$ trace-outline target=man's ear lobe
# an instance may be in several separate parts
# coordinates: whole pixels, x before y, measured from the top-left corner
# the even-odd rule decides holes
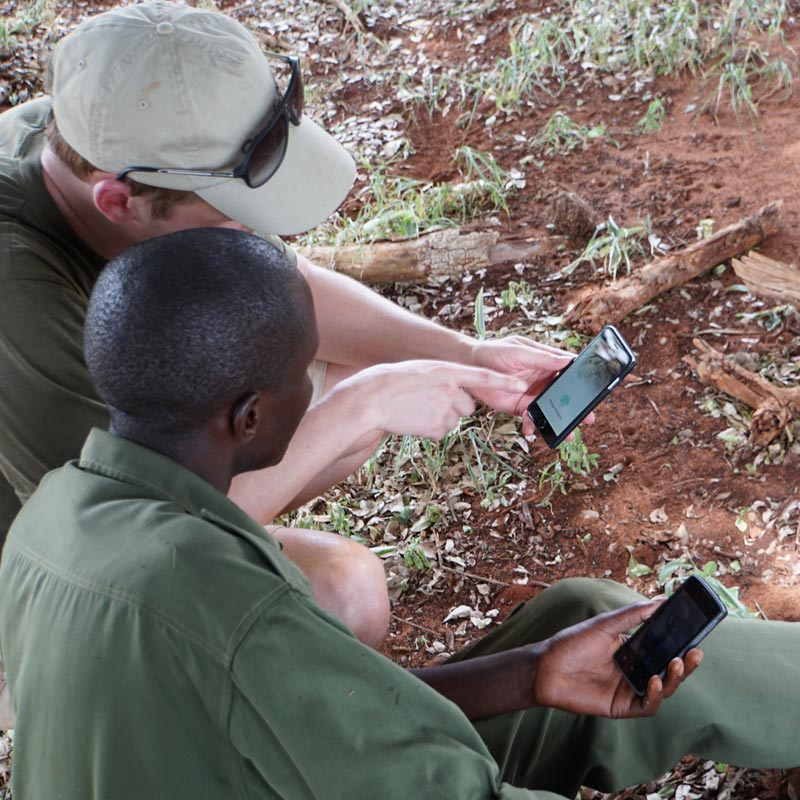
[[[94,204],[99,211],[111,221],[115,223],[125,223],[136,219],[136,213],[130,202],[132,196],[132,188],[129,183],[111,178],[107,178],[96,182],[92,187]]]
[[[256,434],[261,423],[260,394],[256,392],[250,392],[235,402],[231,410],[231,422],[234,436],[238,442],[243,443],[251,441]]]

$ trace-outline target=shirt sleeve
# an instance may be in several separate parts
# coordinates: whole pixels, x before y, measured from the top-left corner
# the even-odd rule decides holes
[[[0,470],[23,502],[28,498],[45,473],[78,456],[84,440],[92,426],[107,427],[107,411],[95,392],[83,358],[83,334],[89,287],[82,287],[48,263],[48,254],[45,248],[36,249],[27,242],[19,244],[14,229],[3,231],[4,266],[0,289],[0,465]]]
[[[254,621],[233,658],[229,729],[232,743],[243,757],[243,779],[248,797],[294,797],[351,800],[355,798],[434,800],[477,800],[487,798],[542,800],[559,796],[518,788],[500,783],[499,770],[474,727],[456,706],[388,659],[358,642],[346,628],[297,592],[287,591]]]

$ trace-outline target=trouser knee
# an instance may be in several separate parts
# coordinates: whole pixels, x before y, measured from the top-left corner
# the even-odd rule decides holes
[[[599,579],[571,578],[560,581],[524,605],[519,607],[497,628],[470,647],[453,656],[453,661],[506,650],[546,639],[563,629],[608,610],[626,605],[641,599],[634,592],[615,582]]]
[[[558,621],[559,628],[567,627],[628,603],[636,601],[636,596],[625,587],[613,581],[603,579],[581,578],[567,578],[559,581],[539,595],[531,604],[537,606],[538,613],[550,615]]]

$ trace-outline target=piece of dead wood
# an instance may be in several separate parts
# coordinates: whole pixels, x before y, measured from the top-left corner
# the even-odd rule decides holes
[[[761,449],[778,437],[793,421],[800,420],[800,387],[792,388],[777,386],[759,375],[744,368],[700,339],[694,339],[693,344],[699,352],[699,357],[688,355],[682,360],[693,368],[701,382],[714,387],[755,409],[750,425],[749,436],[750,444],[756,449]]]
[[[732,266],[737,276],[743,280],[749,292],[759,297],[773,299],[800,309],[800,267],[796,264],[787,264],[773,260],[759,253],[752,252],[739,259],[733,259]]]
[[[520,261],[535,255],[552,254],[565,242],[561,237],[549,236],[541,239],[525,240],[501,240],[498,231],[476,231],[462,232],[456,227],[426,234],[416,239],[391,242],[381,242],[360,246],[297,248],[297,252],[322,266],[326,266],[367,283],[373,284],[424,280],[428,276],[458,275],[508,261]]]
[[[719,264],[750,249],[778,230],[778,219],[783,200],[778,200],[763,207],[753,214],[720,230],[708,238],[694,243],[682,251],[651,262],[627,277],[601,289],[596,285],[585,287],[578,293],[567,311],[564,322],[577,329],[597,333],[605,323],[618,322],[631,312],[641,307],[665,291],[683,284]]]

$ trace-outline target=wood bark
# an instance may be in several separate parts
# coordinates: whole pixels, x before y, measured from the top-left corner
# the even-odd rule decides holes
[[[579,330],[597,333],[604,324],[618,322],[628,314],[644,305],[665,291],[683,284],[719,264],[750,249],[778,230],[778,217],[783,201],[778,200],[763,207],[753,214],[722,229],[708,238],[697,242],[683,250],[649,263],[629,276],[605,287],[592,286],[586,287],[578,293],[567,311],[564,322]]]
[[[560,237],[549,236],[542,239],[524,240],[501,240],[497,231],[478,231],[462,232],[456,228],[432,232],[416,239],[393,242],[381,242],[360,246],[297,248],[297,252],[322,266],[327,266],[364,282],[373,284],[424,280],[427,276],[443,276],[458,275],[508,261],[525,259],[534,255],[551,254],[565,241]]]
[[[795,264],[787,264],[773,260],[759,253],[750,253],[739,259],[734,259],[731,264],[737,276],[743,280],[750,293],[759,297],[775,300],[784,304],[788,304],[800,309],[800,267]]]
[[[701,382],[714,387],[755,409],[750,425],[749,440],[752,446],[757,449],[763,448],[780,435],[789,424],[800,419],[800,387],[790,388],[777,386],[759,375],[744,368],[701,340],[694,338],[693,343],[700,356],[687,355],[682,359],[693,368]]]

